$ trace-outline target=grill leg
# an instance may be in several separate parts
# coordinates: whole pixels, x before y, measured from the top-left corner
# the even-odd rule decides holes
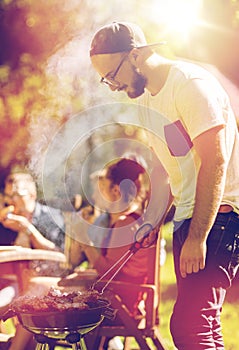
[[[41,343],[37,343],[35,350],[49,350],[49,345],[45,343],[46,344]]]
[[[72,350],[87,350],[87,348],[84,340],[81,335],[77,332],[76,332],[68,335],[65,340],[72,346]],[[79,347],[78,345],[79,342]]]
[[[49,342],[50,340],[46,337],[44,335],[38,334],[40,335],[35,335],[35,340],[36,338],[37,344],[35,350],[50,350],[54,349],[54,345],[53,348],[52,347],[53,343],[51,341],[49,345]]]
[[[85,342],[83,338],[81,338],[80,343],[81,350],[87,350],[87,348]]]

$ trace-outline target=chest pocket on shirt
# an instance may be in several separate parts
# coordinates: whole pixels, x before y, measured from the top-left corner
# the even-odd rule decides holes
[[[171,155],[175,157],[185,156],[190,150],[192,148],[193,144],[190,138],[190,137],[179,119],[175,122],[164,126],[164,132],[167,145]]]

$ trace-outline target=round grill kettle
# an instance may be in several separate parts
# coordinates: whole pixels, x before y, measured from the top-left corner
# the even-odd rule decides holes
[[[117,310],[110,308],[110,302],[102,297],[105,289],[125,264],[139,249],[151,246],[157,238],[157,228],[154,229],[150,223],[145,223],[140,226],[135,235],[135,241],[130,248],[113,266],[92,285],[89,292],[93,294],[97,292],[100,296],[93,303],[89,300],[87,308],[73,308],[49,311],[43,310],[36,310],[28,311],[32,308],[27,308],[17,307],[19,301],[21,297],[17,298],[7,311],[1,318],[4,321],[11,317],[16,316],[25,329],[33,333],[37,342],[36,350],[53,350],[57,340],[63,340],[70,344],[73,350],[87,350],[83,337],[84,335],[100,325],[104,318],[114,319]],[[95,290],[96,284],[105,279],[110,275],[103,287],[100,291]]]

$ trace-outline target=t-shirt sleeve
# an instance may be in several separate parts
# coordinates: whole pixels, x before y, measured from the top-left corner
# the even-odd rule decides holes
[[[195,79],[190,79],[182,86],[178,90],[176,94],[176,105],[181,119],[186,127],[189,134],[192,140],[204,132],[214,127],[221,125],[225,125],[226,121],[227,97],[223,90],[217,82],[213,80],[194,78]]]

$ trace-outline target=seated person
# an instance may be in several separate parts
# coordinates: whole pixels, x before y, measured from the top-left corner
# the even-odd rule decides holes
[[[3,198],[5,207],[0,212],[0,245],[17,245],[29,248],[64,251],[64,245],[65,237],[64,228],[65,230],[64,218],[60,210],[41,204],[37,201],[37,191],[36,184],[30,174],[21,172],[10,174],[6,177]],[[57,263],[32,262],[31,266],[35,273],[41,275],[61,274],[62,271],[58,271]]]
[[[81,248],[85,253],[87,258],[91,265],[97,272],[100,277],[113,266],[112,265],[118,261],[131,246],[134,241],[136,229],[141,225],[141,217],[144,212],[144,207],[145,199],[143,195],[147,191],[143,191],[143,183],[140,176],[145,173],[145,169],[138,163],[135,160],[123,158],[108,166],[101,174],[98,181],[98,187],[104,199],[108,204],[107,210],[108,218],[108,228],[104,228],[104,238],[101,242],[101,249],[95,246],[89,236],[83,236],[79,229],[79,242],[81,242]],[[142,249],[135,253],[116,275],[114,279],[116,280],[138,284],[146,282],[147,278],[147,257],[148,253],[147,249]],[[138,305],[142,296],[138,292],[130,291],[118,287],[116,291],[120,296],[133,316],[138,314]],[[91,335],[85,337],[87,346],[92,347],[91,340]],[[111,342],[120,339],[112,338]],[[112,322],[121,322],[117,319]]]
[[[64,218],[60,211],[37,202],[37,192],[36,185],[31,175],[26,173],[13,173],[6,177],[3,198],[5,208],[0,209],[0,245],[19,245],[39,249],[64,250]]]
[[[52,250],[63,251],[65,238],[64,235],[64,219],[60,210],[48,207],[37,202],[37,191],[35,182],[30,174],[21,172],[10,174],[6,177],[4,191],[2,198],[3,202],[0,211],[0,246],[11,245],[17,245],[30,248]],[[31,267],[36,274],[45,275],[52,275],[61,274],[62,270],[58,264],[53,262],[48,263],[42,262],[32,262]],[[25,330],[18,324],[16,334],[12,341],[11,349],[18,350],[23,350],[28,342],[32,338],[31,334]],[[30,344],[26,349],[30,350]]]
[[[101,250],[94,246],[89,237],[83,237],[79,231],[79,242],[81,239],[81,246],[85,253],[92,267],[97,271],[100,276],[104,274],[114,263],[120,259],[123,255],[131,246],[134,241],[135,232],[141,222],[141,217],[143,213],[142,198],[139,199],[138,194],[141,193],[140,181],[139,180],[140,174],[144,173],[144,168],[136,162],[130,159],[123,158],[107,167],[105,174],[104,179],[99,182],[100,190],[105,199],[108,203],[109,225],[105,230],[106,234],[101,246]],[[128,261],[114,279],[125,281],[127,282],[142,283],[147,279],[147,249],[141,249]],[[132,313],[137,312],[138,295],[134,293],[126,293],[122,290],[118,292]]]
[[[71,241],[69,259],[72,264],[75,268],[75,271],[82,269],[82,266],[76,267],[84,261],[87,261],[87,257],[82,249],[82,238],[86,233],[94,247],[100,249],[104,240],[107,231],[105,228],[109,227],[110,215],[107,210],[108,200],[102,196],[100,189],[103,183],[106,171],[106,169],[94,171],[90,176],[92,192],[91,199],[91,203],[81,208],[78,214],[82,217],[81,224],[76,216],[71,214],[71,223],[72,223],[70,231]],[[138,180],[140,183],[139,190],[137,194],[137,198],[141,207],[145,207],[147,203],[149,191],[149,185],[148,176],[144,170],[144,173],[139,175]],[[144,169],[148,168],[144,158],[133,152],[127,152],[120,157],[123,158],[130,159],[140,164]],[[76,233],[76,237],[74,237],[74,233]],[[90,267],[89,263],[88,267]]]

